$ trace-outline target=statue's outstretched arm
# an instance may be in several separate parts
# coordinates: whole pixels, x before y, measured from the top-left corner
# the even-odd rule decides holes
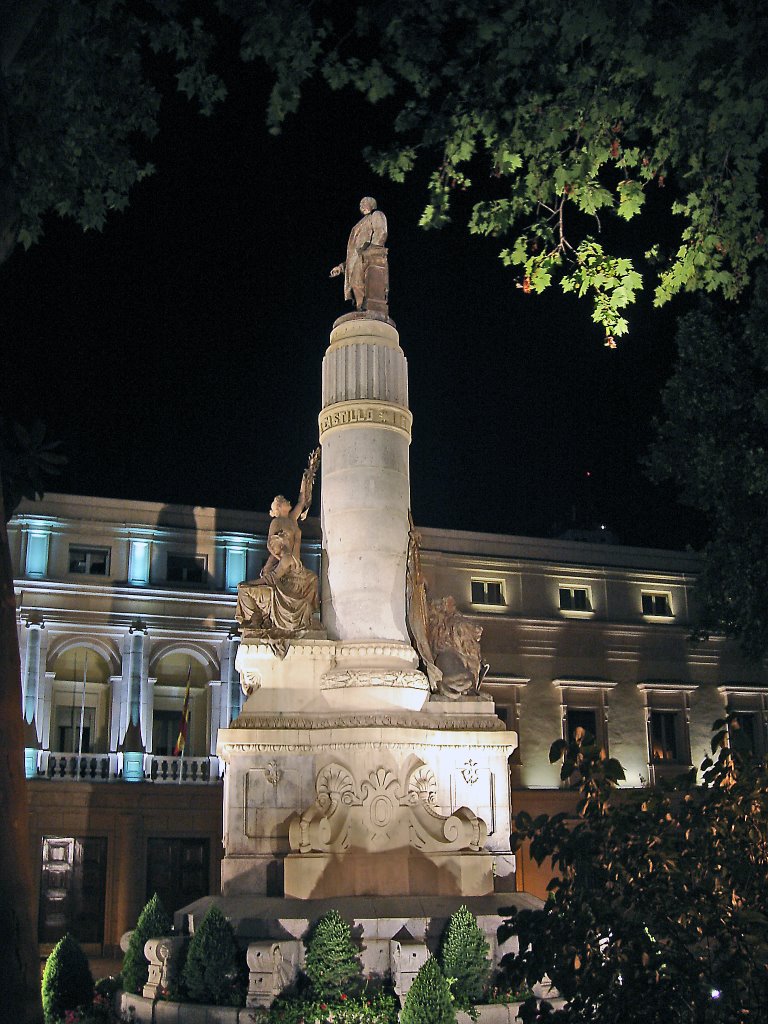
[[[311,505],[313,488],[315,478],[321,455],[321,450],[319,446],[310,454],[308,464],[303,474],[299,495],[297,502],[292,513],[297,521],[302,521],[306,518]]]

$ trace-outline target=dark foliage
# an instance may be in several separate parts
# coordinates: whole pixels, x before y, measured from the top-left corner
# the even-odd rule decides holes
[[[148,939],[170,934],[172,929],[172,922],[156,892],[143,909],[130,939],[129,946],[124,958],[122,973],[124,991],[140,995],[148,978],[148,965],[144,953],[144,947]]]
[[[67,934],[59,941],[46,961],[42,983],[42,1001],[46,1024],[56,1024],[67,1012],[90,1007],[94,993],[94,983],[87,959],[79,944],[71,935]]]

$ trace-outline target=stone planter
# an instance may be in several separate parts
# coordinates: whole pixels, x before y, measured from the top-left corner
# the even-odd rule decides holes
[[[520,1005],[520,1003],[512,1003],[508,1004],[489,1004],[476,1006],[477,1015],[477,1024],[515,1024]],[[469,1014],[463,1011],[457,1011],[457,1024],[472,1024],[472,1019]]]
[[[211,1006],[189,1003],[178,1003],[166,1000],[154,1000],[122,992],[120,996],[119,1007],[121,1018],[136,1024],[251,1024],[253,1009],[245,1008]]]

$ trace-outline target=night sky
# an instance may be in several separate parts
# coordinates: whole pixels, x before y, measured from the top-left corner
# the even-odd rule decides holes
[[[675,547],[701,544],[701,523],[674,503],[674,490],[651,487],[637,466],[660,408],[659,391],[672,366],[674,323],[683,305],[652,312],[649,293],[630,313],[631,333],[614,352],[605,348],[585,302],[557,293],[525,296],[498,258],[499,241],[469,237],[460,199],[454,225],[435,233],[418,228],[428,166],[403,186],[380,180],[371,172],[360,151],[385,139],[386,111],[316,86],[280,137],[269,136],[263,124],[268,78],[256,68],[243,68],[225,48],[219,58],[231,95],[212,118],[203,118],[168,88],[159,136],[145,150],[158,172],[134,190],[129,211],[111,216],[105,232],[84,234],[73,224],[51,216],[43,242],[25,254],[20,248],[0,270],[0,329],[5,355],[0,395],[3,410],[24,420],[42,417],[70,460],[64,474],[50,484],[53,491],[266,511],[275,492],[296,493],[308,452],[317,444],[321,360],[334,319],[346,311],[340,280],[328,280],[329,269],[343,258],[362,195],[373,194],[389,220],[390,306],[409,364],[413,435],[411,464],[413,517],[422,526],[550,536],[571,526],[606,524],[623,542]]]

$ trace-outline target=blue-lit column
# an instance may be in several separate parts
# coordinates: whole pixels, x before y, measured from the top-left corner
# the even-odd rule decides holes
[[[117,716],[113,710],[112,722],[117,725],[116,735],[112,737],[116,750],[124,741],[130,725],[134,727],[131,733],[140,735],[143,751],[123,752],[123,777],[128,781],[136,781],[143,775],[143,753],[147,748],[147,731],[151,748],[151,728],[152,698],[148,676],[149,647],[147,630],[142,624],[133,625],[123,640],[122,661],[122,675],[119,688],[119,703]],[[147,703],[149,703],[149,721],[147,724]],[[113,699],[118,693],[113,689]]]
[[[210,681],[211,697],[211,706],[210,755],[215,757],[218,731],[221,727],[226,729],[239,714],[242,706],[242,691],[240,685],[239,673],[234,666],[239,643],[239,637],[228,637],[222,643],[220,649],[220,680]]]
[[[45,672],[47,637],[43,622],[27,622],[21,634],[21,652],[22,711],[24,720],[28,726],[34,726],[37,744],[25,748],[25,771],[28,778],[34,777],[37,773],[38,750],[41,738],[41,723],[37,716],[41,705],[41,698],[44,694],[46,676]],[[47,714],[50,718],[50,701]]]

